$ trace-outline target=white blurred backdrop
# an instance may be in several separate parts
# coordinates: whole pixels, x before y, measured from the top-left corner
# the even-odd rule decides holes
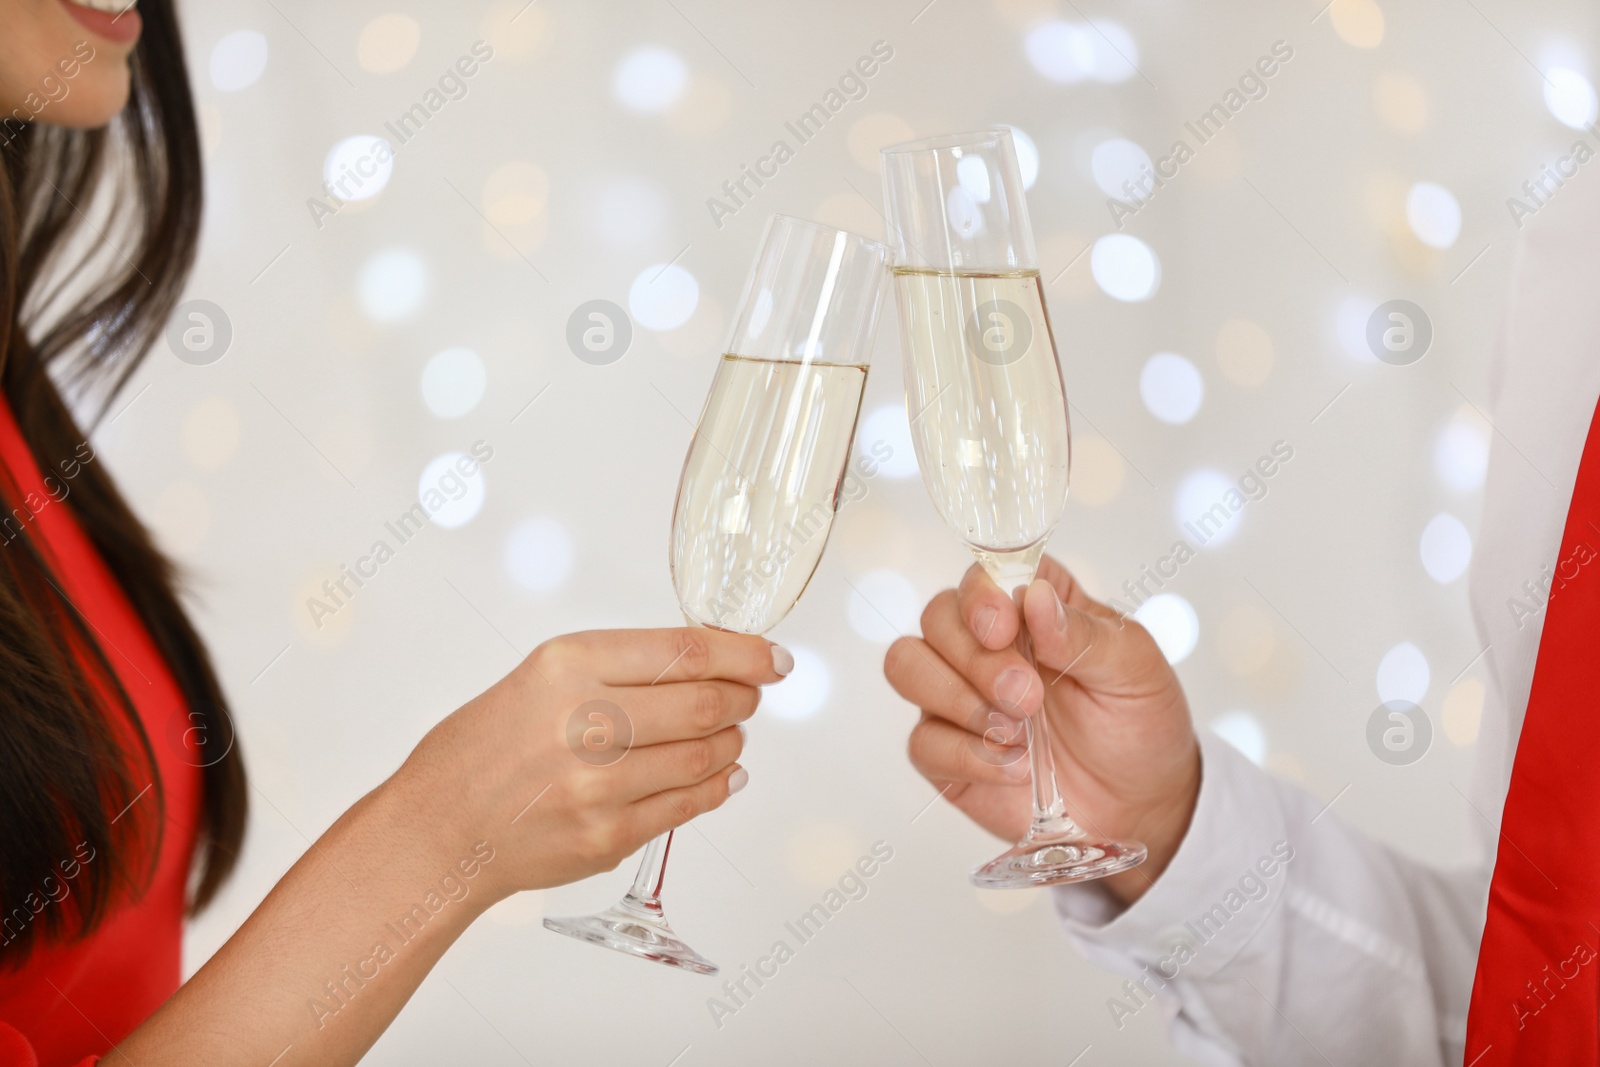
[[[241,873],[187,939],[191,972],[222,942],[315,835],[393,769],[430,725],[491,683],[544,638],[578,628],[678,623],[665,556],[678,470],[758,235],[773,211],[882,235],[877,149],[910,137],[1003,123],[1020,130],[1049,302],[1074,418],[1073,499],[1052,546],[1101,597],[1141,578],[1264,455],[1293,455],[1141,612],[1182,674],[1199,729],[1211,729],[1377,837],[1439,863],[1463,859],[1472,813],[1461,796],[1485,687],[1464,596],[1488,445],[1488,365],[1519,226],[1506,200],[1569,151],[1595,117],[1592,5],[1565,2],[950,0],[788,5],[680,0],[605,3],[243,0],[185,6],[185,33],[205,134],[207,210],[203,251],[188,296],[220,307],[233,332],[223,358],[198,366],[157,348],[100,443],[135,504],[194,575],[195,606],[236,708],[255,804]],[[622,893],[632,868],[497,906],[445,958],[367,1061],[380,1064],[1177,1064],[1154,1010],[1116,1024],[1106,1004],[1122,981],[1085,964],[1056,929],[1047,894],[974,891],[965,873],[997,845],[940,802],[903,757],[914,714],[882,680],[882,653],[968,561],[926,500],[908,443],[891,306],[879,336],[858,447],[887,456],[844,512],[807,598],[774,634],[799,661],[748,729],[749,789],[678,837],[668,882],[668,909],[681,934],[731,972],[753,962],[877,840],[894,860],[732,1018],[712,1019],[717,984],[548,934],[540,915],[594,911]],[[436,461],[482,441],[494,450],[474,485],[329,617],[306,606],[437,478]],[[1379,361],[1365,338],[1373,309],[1394,298],[1416,303],[1432,326],[1429,351],[1406,366]],[[1417,702],[1433,727],[1424,757],[1395,767],[1367,747],[1367,720],[1384,699]],[[606,366],[579,360],[566,340],[570,316],[593,299],[630,310],[631,345]],[[738,203],[724,192],[782,138],[794,155]],[[836,88],[838,108],[803,146],[785,127]],[[840,77],[878,47],[875,73],[840,87]],[[1216,104],[1223,113],[1203,142],[1190,127]],[[1140,189],[1147,163],[1173,176]],[[396,125],[419,102],[426,124]]]

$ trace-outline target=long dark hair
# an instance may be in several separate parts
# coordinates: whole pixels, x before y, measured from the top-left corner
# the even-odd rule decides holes
[[[101,462],[85,461],[86,439],[63,395],[104,415],[170,317],[194,258],[200,220],[202,187],[197,127],[172,0],[140,0],[143,35],[131,59],[131,100],[108,129],[86,130],[7,123],[0,133],[0,384],[41,470],[71,471],[70,506],[152,636],[187,701],[190,725],[207,741],[202,762],[204,795],[190,910],[199,909],[214,896],[236,862],[248,810],[244,772],[220,686],[206,652],[179,603],[175,570],[123,499]],[[176,738],[149,738],[97,639],[71,604],[31,536],[31,523],[0,547],[0,962],[18,966],[41,938],[79,938],[95,928],[121,894],[138,895],[154,872],[166,821],[164,796],[153,745],[178,743]],[[0,484],[7,512],[19,505],[15,484]],[[116,197],[97,200],[97,190],[114,180]]]

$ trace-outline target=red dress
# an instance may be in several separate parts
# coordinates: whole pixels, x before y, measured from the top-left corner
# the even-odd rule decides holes
[[[149,1016],[179,987],[181,938],[190,861],[198,828],[202,783],[197,749],[186,733],[187,706],[176,681],[121,588],[80,527],[71,507],[71,481],[55,470],[50,481],[59,500],[52,499],[37,464],[19,430],[6,398],[0,393],[0,462],[22,494],[23,513],[35,512],[25,527],[54,569],[57,582],[99,637],[105,656],[129,696],[150,740],[165,792],[166,825],[153,882],[138,900],[119,899],[89,938],[64,944],[40,940],[22,970],[0,967],[0,1067],[61,1067],[92,1062]],[[17,551],[0,532],[0,551]],[[134,803],[152,803],[153,790]]]

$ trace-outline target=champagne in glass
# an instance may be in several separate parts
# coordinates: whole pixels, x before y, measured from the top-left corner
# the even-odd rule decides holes
[[[766,633],[797,603],[821,558],[840,498],[867,373],[888,254],[886,247],[853,234],[777,215],[768,225],[683,468],[670,535],[669,564],[682,611],[689,624],[751,634]],[[665,920],[660,898],[672,833],[649,843],[632,887],[619,904],[596,915],[545,920],[545,926],[560,933],[696,973],[715,974],[719,968],[680,939]]]
[[[1003,591],[1030,584],[1045,547],[1065,509],[1070,461],[1068,412],[1011,133],[1003,129],[933,138],[883,150],[885,197],[894,254],[895,291],[900,317],[908,411],[923,478],[938,511]],[[1024,840],[972,873],[973,883],[987,888],[1014,888],[1085,881],[1131,868],[1145,859],[1144,845],[1095,840],[1069,818],[1055,782],[1047,718],[1042,713],[1027,720],[1034,814]],[[1025,628],[1017,647],[1033,662]]]

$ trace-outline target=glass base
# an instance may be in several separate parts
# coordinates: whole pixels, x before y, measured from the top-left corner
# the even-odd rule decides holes
[[[979,888],[1010,889],[1085,882],[1131,869],[1144,861],[1147,855],[1147,847],[1138,843],[1097,842],[1080,833],[1055,837],[1030,836],[995,859],[973,870],[970,877],[972,883]]]
[[[719,967],[699,954],[677,937],[661,914],[628,907],[628,901],[594,915],[543,919],[545,928],[583,941],[633,955],[651,961],[705,975],[713,975],[719,972]]]

